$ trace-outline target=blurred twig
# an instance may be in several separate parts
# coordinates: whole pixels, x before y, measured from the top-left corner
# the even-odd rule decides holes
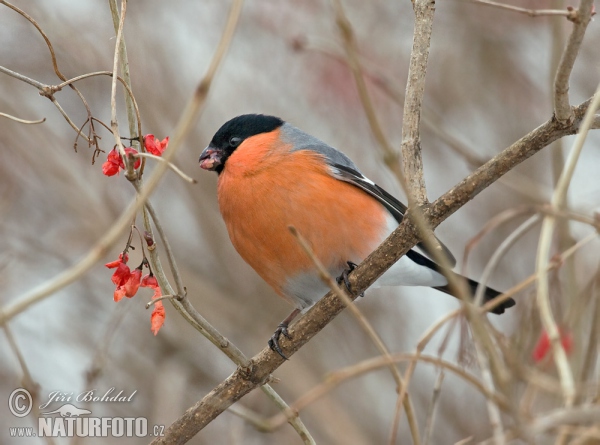
[[[336,23],[341,33],[346,54],[347,63],[353,75],[360,99],[372,132],[376,140],[383,151],[384,162],[397,178],[402,188],[406,191],[406,181],[400,165],[399,154],[390,144],[384,133],[378,118],[364,79],[362,67],[359,58],[357,46],[354,35],[354,31],[351,24],[345,14],[343,6],[340,0],[333,0],[333,4],[336,16]]]
[[[515,12],[525,14],[531,17],[554,16],[563,16],[570,20],[574,20],[576,16],[576,12],[571,9],[559,10],[561,9],[529,9],[488,0],[468,0],[474,3],[484,5]]]
[[[428,445],[431,439],[435,417],[436,409],[438,404],[439,398],[441,392],[441,388],[445,375],[443,370],[440,370],[434,386],[432,397],[428,411],[425,424],[423,436],[424,440],[422,445]]]
[[[552,345],[553,357],[560,376],[564,397],[565,404],[568,408],[573,404],[575,395],[575,385],[571,368],[564,348],[561,341],[560,333],[554,318],[550,304],[548,277],[544,272],[537,282],[537,304],[544,329],[547,333]],[[564,208],[567,192],[573,176],[574,171],[596,111],[600,106],[600,83],[595,95],[585,114],[580,130],[576,137],[557,185],[551,201],[553,207],[559,211]],[[552,216],[546,216],[542,225],[536,263],[536,269],[538,273],[547,269],[549,262],[551,241],[557,219]]]
[[[196,184],[197,180],[187,175],[173,163],[167,161],[161,157],[148,153],[138,153],[132,156],[135,158],[149,158],[154,160],[158,162],[167,162],[169,168],[174,171],[177,175],[185,181],[192,184]]]
[[[22,124],[38,124],[42,123],[46,121],[46,117],[38,120],[24,120],[8,114],[0,112],[0,117],[4,117]]]
[[[421,118],[422,126],[446,144],[453,151],[466,161],[470,167],[477,168],[486,163],[489,159],[478,154],[445,128],[443,120],[434,109],[423,104],[423,110]],[[510,178],[501,178],[498,182],[512,191],[520,194],[535,202],[539,203],[543,200],[536,191],[541,189],[542,185],[530,177],[513,170]],[[375,86],[379,88],[397,105],[404,107],[405,96],[394,84],[390,78],[363,63],[359,63],[362,72]],[[351,68],[348,57],[343,56],[340,51],[330,45],[320,44],[310,41],[299,40],[294,42],[294,48],[298,49],[315,51],[327,56],[347,65]],[[391,170],[393,164],[389,163],[385,154],[383,159]],[[394,162],[398,163],[398,154],[393,154]],[[396,176],[402,184],[396,171],[392,171]]]
[[[295,402],[290,407],[291,412],[299,411],[305,408],[341,384],[349,380],[389,365],[390,361],[387,357],[379,356],[374,358],[365,360],[334,372],[329,375],[324,382],[316,386],[302,396]],[[464,371],[461,367],[437,357],[422,355],[400,353],[392,354],[391,358],[393,363],[414,360],[425,363],[432,364],[439,368],[449,371],[462,379],[473,387],[487,398],[496,401],[497,404],[504,409],[508,408],[507,400],[501,394],[489,392],[478,378]],[[286,420],[287,411],[276,415],[270,419],[270,423],[274,426],[283,424]]]
[[[504,240],[493,253],[482,273],[479,282],[475,295],[474,302],[475,306],[481,306],[487,285],[492,274],[499,262],[505,254],[519,239],[523,235],[540,221],[540,216],[536,214],[529,218],[523,223],[507,237]]]
[[[329,273],[325,267],[317,257],[307,241],[297,230],[294,226],[290,226],[289,230],[299,243],[316,267],[322,281],[340,298],[382,355],[390,360],[389,368],[396,383],[398,393],[403,395],[399,396],[397,410],[397,412],[402,404],[407,414],[407,418],[413,439],[414,444],[420,443],[418,427],[413,405],[406,386],[406,382],[403,381],[399,371],[396,366],[391,360],[391,354],[375,330],[351,299],[341,288]]]
[[[33,379],[23,355],[13,335],[10,327],[7,323],[2,326],[10,348],[17,359],[21,368],[22,374],[22,378],[20,384],[30,393],[31,397],[30,401],[33,413],[32,420],[37,428],[37,423],[36,419],[40,417],[39,398],[39,391],[40,385]],[[52,437],[45,435],[45,441],[50,445],[54,445],[55,441]]]

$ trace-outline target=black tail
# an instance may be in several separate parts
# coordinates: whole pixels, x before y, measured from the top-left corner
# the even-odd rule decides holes
[[[516,302],[511,298],[492,309],[491,312],[495,314],[503,314],[505,310],[511,307],[515,306]],[[489,287],[486,287],[485,292],[483,298],[483,304],[497,297],[503,293]],[[479,283],[473,280],[464,277],[467,281],[467,283],[470,289],[472,294],[474,295],[479,285]],[[450,289],[448,285],[444,286],[436,287],[433,288],[458,298]]]
[[[429,268],[443,274],[444,272],[439,265],[413,250],[409,250],[406,255],[409,258],[416,263]],[[516,302],[511,298],[501,304],[495,307],[491,312],[495,314],[503,314],[507,308],[515,306]],[[483,304],[501,295],[502,293],[489,287],[486,287],[484,295],[484,299]],[[465,279],[472,293],[475,294],[476,290],[480,283],[450,271],[445,273],[450,273],[460,276]],[[450,289],[448,285],[435,287],[433,288],[458,298]]]

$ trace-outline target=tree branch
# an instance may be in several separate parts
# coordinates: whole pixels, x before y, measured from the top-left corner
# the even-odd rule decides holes
[[[422,103],[425,87],[425,81],[435,7],[434,0],[415,0],[413,4],[415,19],[414,36],[408,75],[403,113],[402,142],[401,146],[404,171],[404,176],[407,182],[407,193],[409,201],[409,206],[414,205],[421,206],[428,203],[426,188],[424,179],[420,137],[420,126]]]
[[[573,116],[569,99],[569,82],[571,73],[577,57],[588,25],[591,19],[593,4],[593,0],[581,0],[577,13],[575,18],[570,19],[574,24],[574,26],[567,43],[563,51],[556,74],[554,86],[554,111],[556,118],[559,122],[566,122],[574,117]]]

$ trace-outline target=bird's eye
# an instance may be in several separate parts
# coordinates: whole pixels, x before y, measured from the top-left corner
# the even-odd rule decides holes
[[[234,136],[229,139],[229,145],[232,147],[237,147],[242,141],[243,140],[239,137]]]

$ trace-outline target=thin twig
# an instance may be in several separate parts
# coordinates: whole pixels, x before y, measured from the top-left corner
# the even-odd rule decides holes
[[[548,275],[543,273],[538,281],[537,304],[543,326],[552,344],[553,358],[559,374],[563,391],[564,400],[567,407],[573,404],[575,396],[575,385],[571,368],[565,350],[562,345],[561,338],[550,304]],[[586,112],[579,132],[576,137],[557,185],[552,198],[552,206],[559,211],[563,209],[568,189],[572,179],[574,171],[596,111],[600,105],[600,83],[594,97]],[[547,269],[549,261],[552,236],[556,222],[556,218],[552,216],[546,216],[542,225],[535,270],[539,273]]]
[[[61,72],[58,67],[56,56],[52,45],[48,37],[43,30],[35,20],[21,9],[4,0],[0,0],[1,3],[18,13],[32,24],[40,34],[44,40],[49,50],[52,61],[54,71],[58,78],[65,81],[66,77]],[[69,85],[72,90],[76,92],[83,104],[87,112],[88,119],[92,119],[92,114],[89,106],[85,98],[79,90],[73,85]],[[84,136],[88,143],[92,144],[96,142],[96,138],[92,124],[90,127],[91,137]],[[74,125],[70,119],[67,119],[70,125],[75,127],[76,130],[79,130]],[[50,96],[51,98],[52,93],[53,92],[49,91]],[[59,106],[56,101],[55,105]],[[66,117],[65,113],[62,114]]]
[[[396,366],[391,361],[391,354],[375,330],[351,299],[340,287],[317,257],[306,239],[299,233],[294,226],[287,227],[315,266],[321,279],[344,303],[351,313],[382,355],[386,357],[390,360],[389,368],[393,376],[397,386],[397,390],[399,394],[405,394],[399,400],[399,405],[403,405],[407,413],[407,417],[413,438],[414,443],[419,443],[418,432],[418,427],[414,410],[411,400],[400,373]]]
[[[120,325],[123,321],[129,310],[132,306],[128,305],[125,309],[119,306],[114,312],[109,323],[105,330],[104,334],[98,342],[98,346],[95,351],[90,364],[85,374],[85,388],[93,388],[96,381],[101,374],[103,369],[106,364],[109,354],[111,350],[111,346]],[[72,436],[71,445],[76,445],[82,442],[82,437],[76,434]],[[91,401],[82,401],[83,405],[78,408],[87,408]]]
[[[421,121],[423,127],[447,144],[449,148],[464,159],[470,167],[477,168],[486,163],[489,159],[479,155],[451,133],[444,129],[444,121],[434,109],[427,108],[424,103]],[[541,185],[531,178],[514,170],[509,179],[500,178],[499,183],[512,191],[520,194],[535,202],[543,202],[539,194],[534,190],[541,189]],[[368,68],[359,58],[359,66],[366,77],[395,103],[402,107],[404,106],[405,97],[403,93],[396,88],[393,81],[381,73]],[[316,51],[334,59],[349,66],[348,57],[344,56],[341,52],[310,41],[305,41],[295,42],[295,48],[310,50]],[[398,155],[394,153],[395,165],[399,162]],[[600,128],[600,117],[597,124]]]
[[[41,119],[37,120],[24,120],[8,114],[0,112],[0,117],[4,117],[22,124],[38,124],[42,123],[46,121],[45,117]]]
[[[37,402],[40,386],[36,381],[34,381],[28,367],[23,354],[14,337],[11,329],[7,323],[2,326],[6,336],[9,346],[17,359],[21,368],[23,375],[20,383],[25,389],[29,391],[31,398],[29,402],[31,403],[31,409],[33,413],[32,418],[36,418],[40,417],[39,403],[35,403]],[[48,445],[54,445],[54,439],[46,435],[45,439]]]
[[[594,0],[581,0],[579,7],[575,12],[575,17],[569,18],[573,23],[573,28],[562,54],[556,74],[554,84],[554,111],[556,119],[561,123],[570,122],[573,118],[573,111],[570,104],[569,95],[569,82],[572,70],[578,55],[586,30],[591,18]]]
[[[505,436],[500,407],[494,399],[490,398],[486,398],[485,400],[492,429],[495,445],[505,445]],[[483,343],[479,341],[474,341],[477,353],[477,357],[484,386],[489,392],[496,392],[494,379],[492,375],[489,357],[483,349]]]
[[[346,15],[342,4],[340,0],[332,0],[336,15],[336,23],[341,33],[346,54],[347,63],[353,75],[361,103],[366,115],[371,130],[377,142],[383,151],[384,162],[397,178],[402,188],[406,191],[406,182],[400,164],[399,155],[397,151],[392,148],[383,131],[365,82],[352,26]]]
[[[130,136],[134,140],[141,135],[141,124],[136,128],[135,122],[140,122],[137,110],[137,106],[134,102],[134,97],[130,90],[130,94],[125,95],[125,103],[127,112]],[[131,82],[125,39],[121,39],[120,46],[121,44],[120,53],[121,70],[124,82],[130,89],[131,87]],[[109,0],[109,5],[113,22],[115,33],[118,33],[119,23],[119,13],[116,0]],[[140,170],[143,171],[143,165]]]
[[[111,128],[113,136],[115,140],[115,146],[118,150],[125,163],[126,169],[125,175],[128,180],[132,181],[138,176],[134,170],[134,163],[126,156],[125,149],[122,143],[118,127],[116,103],[116,92],[118,72],[118,68],[120,60],[120,52],[123,47],[121,43],[123,38],[123,28],[126,15],[127,1],[125,0],[121,0],[121,13],[118,27],[116,35],[115,49],[114,51],[111,87]]]
[[[148,309],[156,303],[160,301],[168,299],[169,300],[171,300],[178,297],[174,295],[163,295],[163,296],[153,299],[150,301],[146,303],[145,308]]]
[[[565,9],[566,10],[552,9],[528,9],[502,3],[495,2],[490,0],[468,0],[474,3],[489,6],[525,14],[531,17],[554,16],[563,16],[570,20],[574,20],[576,16],[576,11]]]
[[[441,388],[445,375],[443,370],[440,370],[438,376],[434,385],[432,396],[426,419],[423,436],[423,445],[429,445],[433,431],[433,427],[435,418],[436,409],[438,404],[439,398],[441,392]]]
[[[586,423],[591,424],[600,421],[600,406],[594,406],[586,405],[569,408],[559,408],[544,415],[538,416],[532,424],[531,427],[532,432],[539,434],[555,428],[560,425],[567,424],[571,424]]]
[[[48,86],[44,84],[19,73],[13,71],[5,67],[0,66],[0,72],[1,72],[21,81],[29,84],[41,90]]]
[[[425,82],[435,8],[435,2],[431,0],[415,0],[412,2],[415,15],[412,52],[410,59],[403,112],[402,131],[402,157],[404,169],[404,175],[408,185],[409,208],[413,205],[422,206],[428,203],[427,195],[424,177],[420,137],[420,118],[422,110],[422,104],[425,88]]]
[[[268,420],[274,427],[283,424],[286,420],[286,416],[300,411],[343,383],[349,380],[382,368],[389,365],[389,358],[382,356],[365,360],[331,373],[324,381],[303,395],[295,402],[290,405],[290,412],[279,413]],[[392,354],[392,362],[403,362],[412,360],[416,358],[420,362],[432,364],[438,367],[451,372],[459,377],[472,386],[487,398],[493,400],[504,409],[508,409],[508,402],[501,394],[489,392],[478,378],[466,372],[460,367],[438,357],[423,355],[417,357],[413,354],[397,353],[399,354]]]
[[[137,123],[137,127],[133,127],[138,129],[132,132],[129,139],[135,140],[141,132],[141,121],[139,109],[131,88],[131,87],[123,77],[117,75],[116,77],[123,87],[126,93],[125,95],[127,103],[130,103],[133,111],[134,124]],[[104,76],[114,77],[114,73],[111,71],[99,71],[97,72],[87,73],[67,80],[57,85],[43,85],[44,88],[48,88],[54,90],[60,90],[66,86],[91,77]],[[112,132],[112,130],[100,121],[92,117],[91,119],[99,122]]]
[[[140,152],[132,156],[135,158],[139,158],[143,157],[152,159],[158,162],[166,162],[169,168],[171,169],[184,180],[192,184],[196,184],[197,180],[187,175],[174,164],[166,161],[166,160],[159,156],[154,155],[149,153]]]
[[[499,262],[506,253],[518,240],[522,236],[536,224],[540,221],[540,216],[536,214],[528,219],[523,223],[507,237],[503,241],[494,252],[483,271],[479,280],[479,284],[475,293],[474,304],[479,307],[482,304],[484,295],[487,287],[487,284]]]

